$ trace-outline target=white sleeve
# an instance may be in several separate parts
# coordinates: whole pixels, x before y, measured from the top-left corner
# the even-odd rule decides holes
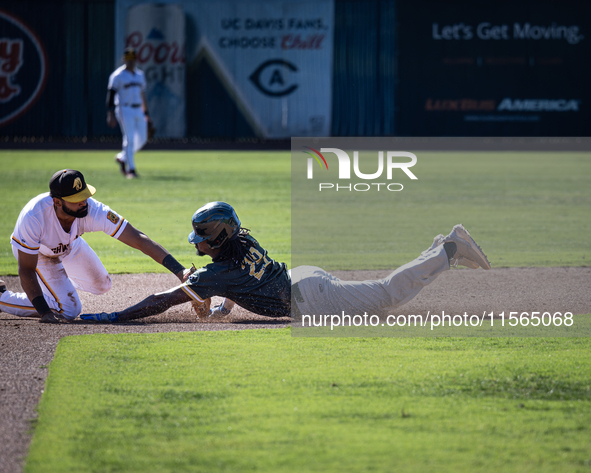
[[[117,77],[115,73],[112,73],[109,78],[108,87],[108,89],[112,89],[116,91],[117,91],[117,87],[118,85],[116,79],[118,76]]]
[[[42,224],[38,218],[25,214],[22,218],[20,218],[11,237],[11,244],[18,250],[28,254],[38,254],[41,244]]]
[[[104,204],[89,197],[88,202],[89,209],[87,217],[84,218],[82,229],[83,232],[97,232],[101,231],[112,237],[117,238],[121,235],[127,224],[127,221],[121,216]]]

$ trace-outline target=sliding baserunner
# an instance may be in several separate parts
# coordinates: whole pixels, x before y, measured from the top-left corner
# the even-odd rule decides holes
[[[357,282],[340,280],[318,267],[300,266],[288,271],[285,264],[274,261],[251,235],[249,230],[243,228],[232,206],[223,202],[211,202],[196,211],[192,219],[193,230],[188,237],[190,243],[196,245],[198,256],[209,255],[213,261],[191,275],[186,282],[165,292],[152,295],[135,305],[118,312],[81,315],[82,319],[103,322],[121,322],[159,314],[173,306],[188,302],[204,303],[213,296],[225,297],[221,304],[209,311],[209,318],[214,320],[220,316],[229,314],[235,304],[257,314],[270,317],[297,316],[304,314],[338,314],[342,311],[353,314],[368,312],[376,313],[387,308],[397,307],[409,301],[440,274],[450,269],[450,264],[466,266],[473,269],[491,269],[487,258],[462,224],[456,225],[448,236],[438,235],[430,248],[413,261],[397,269],[384,279]]]

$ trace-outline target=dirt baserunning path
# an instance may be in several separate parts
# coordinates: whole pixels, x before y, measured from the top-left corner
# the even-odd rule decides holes
[[[86,323],[80,320],[68,325],[51,325],[38,323],[38,319],[26,319],[0,313],[0,471],[4,473],[21,473],[31,438],[29,431],[32,420],[36,418],[35,408],[41,397],[47,375],[47,368],[53,357],[57,344],[62,337],[74,335],[100,333],[146,333],[215,330],[233,330],[286,327],[290,324],[287,318],[274,319],[258,316],[236,307],[224,324],[197,323],[189,303],[173,308],[161,315],[150,317],[134,323],[107,325]],[[454,270],[441,276],[404,307],[396,311],[397,314],[426,314],[428,310],[434,312],[481,314],[485,311],[528,311],[571,312],[575,314],[591,314],[591,267],[576,268],[528,268],[494,269],[487,271]],[[103,297],[80,292],[84,312],[115,311],[136,303],[150,294],[168,289],[179,283],[173,276],[165,274],[144,274],[140,275],[113,275],[113,289]],[[334,272],[341,279],[359,280],[379,278],[388,275],[388,271]],[[10,290],[21,290],[17,277],[2,277]]]

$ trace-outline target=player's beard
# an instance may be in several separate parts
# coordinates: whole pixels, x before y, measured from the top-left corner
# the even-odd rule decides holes
[[[64,205],[62,206],[62,210],[67,214],[76,218],[83,218],[87,216],[88,214],[88,204],[82,209],[77,211],[73,211],[68,208]]]
[[[206,256],[206,254],[202,252],[197,248],[196,254],[199,256]]]

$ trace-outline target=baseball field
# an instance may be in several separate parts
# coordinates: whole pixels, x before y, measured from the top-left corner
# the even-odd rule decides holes
[[[51,472],[308,471],[591,471],[591,343],[588,338],[517,337],[363,338],[291,338],[288,320],[266,320],[240,310],[224,324],[196,323],[189,306],[180,306],[163,315],[119,326],[99,326],[78,322],[58,328],[0,313],[0,370],[0,456],[4,471]],[[417,176],[426,185],[419,199],[401,198],[391,212],[399,223],[392,235],[375,234],[377,252],[360,256],[347,247],[339,266],[319,252],[319,264],[352,279],[381,274],[409,261],[430,245],[433,236],[462,221],[485,251],[493,267],[491,271],[454,270],[442,276],[410,303],[414,310],[435,306],[459,309],[508,303],[528,312],[550,307],[581,314],[591,314],[591,239],[591,155],[587,153],[418,153]],[[13,290],[18,288],[17,267],[8,241],[18,214],[29,199],[46,190],[50,175],[65,167],[79,169],[97,190],[96,198],[110,206],[176,256],[185,266],[206,264],[187,242],[192,212],[210,200],[230,201],[241,219],[273,257],[291,266],[290,155],[278,152],[141,152],[137,159],[140,180],[125,180],[119,175],[111,152],[5,152],[1,153],[0,275]],[[84,236],[114,277],[112,293],[101,297],[81,294],[85,311],[117,310],[174,285],[176,280],[150,259],[101,233]]]

